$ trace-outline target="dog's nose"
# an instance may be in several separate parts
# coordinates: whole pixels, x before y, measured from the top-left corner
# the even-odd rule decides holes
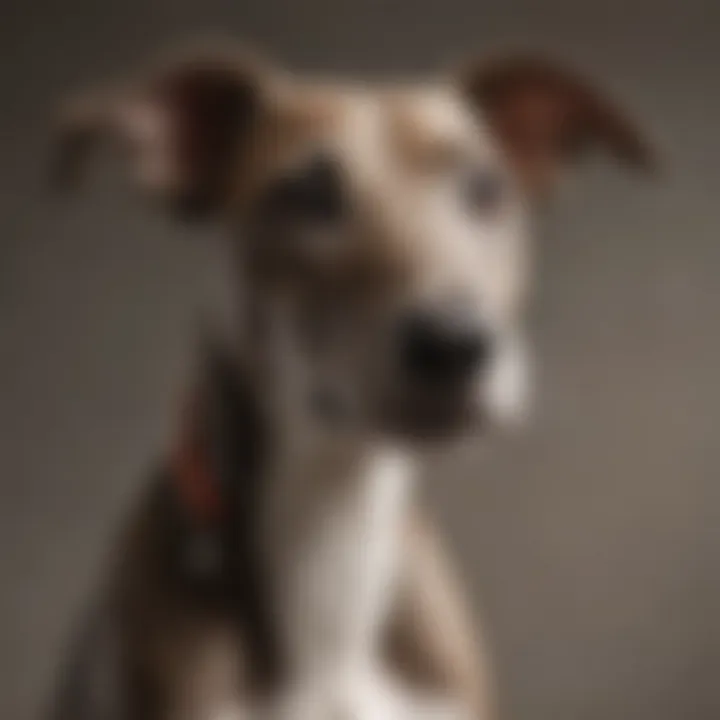
[[[410,375],[419,380],[436,383],[464,381],[486,364],[491,354],[491,339],[485,325],[473,317],[471,312],[424,311],[412,312],[402,320],[400,334],[400,350],[403,369]]]

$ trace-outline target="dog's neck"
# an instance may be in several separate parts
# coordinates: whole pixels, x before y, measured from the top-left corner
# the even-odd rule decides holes
[[[399,543],[414,482],[416,459],[411,451],[356,429],[340,428],[312,417],[303,405],[299,384],[285,374],[278,378],[272,359],[292,349],[267,345],[267,339],[254,336],[252,319],[245,317],[241,326],[249,330],[239,346],[243,372],[258,402],[268,438],[264,454],[261,501],[257,509],[264,578],[268,585],[283,665],[290,675],[299,676],[354,672],[375,658],[395,585]]]
[[[399,539],[412,486],[414,461],[408,451],[353,432],[340,435],[298,419],[277,433],[270,464],[263,522],[271,584],[277,608],[280,635],[291,674],[352,673],[377,657],[377,648],[395,585]]]

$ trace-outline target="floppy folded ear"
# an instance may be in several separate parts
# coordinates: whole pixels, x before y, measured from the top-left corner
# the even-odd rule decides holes
[[[264,71],[244,54],[217,51],[202,53],[169,63],[139,83],[91,94],[69,103],[62,113],[56,170],[56,178],[63,183],[77,180],[90,152],[102,140],[112,141],[130,154],[133,172],[142,188],[173,202],[179,209],[196,215],[205,214],[220,206],[227,198],[233,168],[262,102]]]
[[[533,191],[546,191],[562,167],[593,148],[608,152],[622,163],[635,168],[650,169],[653,164],[652,155],[639,129],[604,95],[575,74],[541,58],[529,55],[521,55],[472,65],[461,76],[462,87],[489,122],[527,187]]]

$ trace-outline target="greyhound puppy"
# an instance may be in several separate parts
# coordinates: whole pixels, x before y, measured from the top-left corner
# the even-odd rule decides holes
[[[459,73],[422,82],[376,85],[299,77],[237,51],[213,49],[171,60],[139,79],[72,102],[65,113],[62,172],[71,175],[91,141],[107,136],[129,151],[138,185],[187,218],[220,220],[230,231],[242,319],[232,331],[237,348],[211,361],[175,460],[165,464],[123,540],[96,624],[69,669],[57,709],[59,717],[200,720],[269,712],[271,717],[370,720],[427,716],[488,718],[493,704],[483,656],[452,570],[428,521],[420,515],[412,489],[425,452],[443,442],[514,423],[524,415],[528,387],[523,318],[529,276],[528,215],[533,203],[550,192],[558,173],[587,149],[600,148],[631,167],[646,168],[651,157],[638,131],[608,100],[570,72],[533,56],[511,57],[469,65]]]

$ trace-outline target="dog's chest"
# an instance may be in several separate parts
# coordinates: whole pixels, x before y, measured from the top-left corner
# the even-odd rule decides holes
[[[411,461],[396,451],[378,450],[360,455],[339,453],[324,457],[298,458],[278,470],[267,506],[266,526],[273,587],[281,634],[291,666],[298,672],[320,669],[326,662],[333,670],[344,663],[353,664],[372,654],[375,650],[395,584],[400,535],[410,493],[412,474]]]

